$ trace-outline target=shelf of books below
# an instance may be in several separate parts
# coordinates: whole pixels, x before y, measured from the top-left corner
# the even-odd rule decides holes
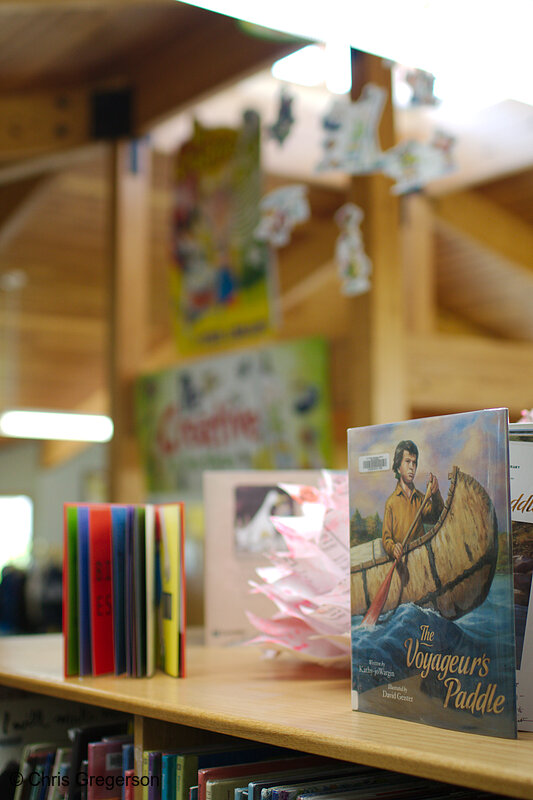
[[[174,800],[342,800],[401,797],[418,798],[507,796],[533,798],[533,734],[520,732],[516,740],[455,731],[351,710],[349,674],[283,658],[266,661],[255,648],[189,647],[187,669],[189,678],[177,680],[161,673],[146,679],[112,676],[63,678],[62,637],[58,635],[0,638],[0,764],[4,773],[0,785],[0,797],[21,800],[57,800],[61,797],[95,800],[112,797]]]

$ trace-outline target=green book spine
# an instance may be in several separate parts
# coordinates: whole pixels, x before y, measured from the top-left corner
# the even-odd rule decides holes
[[[68,569],[68,623],[67,658],[67,675],[77,675],[79,671],[79,646],[78,623],[78,575],[77,530],[77,506],[67,506],[66,514]]]

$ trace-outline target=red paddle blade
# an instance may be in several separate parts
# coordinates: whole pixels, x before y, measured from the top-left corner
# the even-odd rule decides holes
[[[398,562],[396,560],[392,565],[388,574],[379,589],[372,602],[363,619],[360,627],[372,627],[377,623],[387,599],[393,575]]]

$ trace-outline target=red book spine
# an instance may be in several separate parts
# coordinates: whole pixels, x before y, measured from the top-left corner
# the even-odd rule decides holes
[[[68,545],[67,522],[67,514],[66,505],[64,505],[63,512],[63,561],[62,584],[62,621],[63,643],[63,667],[64,677],[68,677],[68,672],[67,643],[69,635],[68,624]]]
[[[129,769],[124,772],[124,783],[125,787],[124,800],[134,800],[134,790],[135,786],[133,780],[135,773],[135,769]]]
[[[89,515],[89,548],[91,623],[91,639],[93,666],[93,675],[114,673],[113,605],[112,592],[112,524],[110,507],[90,508]]]

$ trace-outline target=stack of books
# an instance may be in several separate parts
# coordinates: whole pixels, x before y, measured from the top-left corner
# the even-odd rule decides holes
[[[64,643],[64,677],[110,674],[144,677],[152,675],[157,667],[178,678],[185,675],[185,589],[183,504],[140,505],[86,504],[66,503],[64,508],[63,621]]]

